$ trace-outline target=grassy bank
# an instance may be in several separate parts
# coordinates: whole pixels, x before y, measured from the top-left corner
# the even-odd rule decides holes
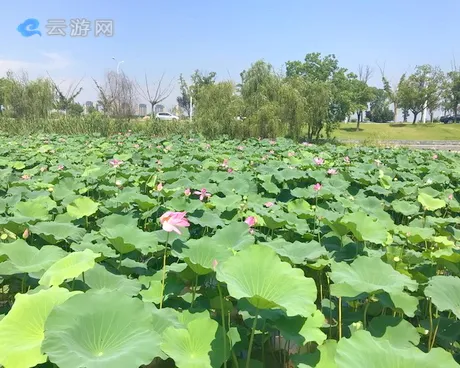
[[[336,131],[334,131],[333,136],[338,139],[369,140],[460,140],[460,124],[409,124],[389,124],[367,123],[362,123],[359,131],[356,131],[356,123],[342,123]]]

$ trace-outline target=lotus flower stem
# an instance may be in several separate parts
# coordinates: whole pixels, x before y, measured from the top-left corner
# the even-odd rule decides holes
[[[339,307],[338,314],[338,339],[339,341],[342,337],[342,300],[340,296],[338,299],[338,309]]]
[[[223,333],[223,355],[225,359],[227,355],[227,346],[226,329],[225,318],[224,309],[224,305],[222,292],[219,281],[218,283],[217,281],[217,286],[219,294],[220,303],[221,311],[222,335]],[[224,367],[227,368],[227,360],[225,360],[224,363]]]
[[[320,305],[321,305],[323,298],[323,294],[322,277],[322,273],[323,272],[319,271],[319,282],[320,298]]]
[[[194,303],[196,294],[196,290],[198,283],[198,274],[196,274],[195,280],[195,284],[193,286],[192,291],[192,295],[191,308],[193,308]]]
[[[250,363],[253,345],[254,339],[255,331],[257,324],[258,317],[259,311],[257,307],[256,313],[252,327],[251,332],[249,343],[247,360],[246,363],[246,368],[250,368]]]
[[[440,322],[440,319],[439,319],[435,329],[434,332],[430,347],[429,348],[430,351],[434,346],[434,345],[436,338],[436,334],[437,334]]]
[[[265,367],[266,366],[265,361],[265,327],[266,321],[265,319],[263,324],[262,331],[262,350],[262,355],[263,367]]]
[[[163,266],[162,277],[161,294],[160,305],[160,309],[162,309],[163,303],[164,294],[165,286],[166,265],[166,260],[167,252],[169,237],[170,232],[168,232],[167,235],[164,251],[163,258]]]
[[[365,331],[367,327],[367,314],[370,303],[370,299],[366,299],[364,310],[363,323],[363,327]]]
[[[429,312],[429,325],[430,323],[428,342],[428,353],[431,349],[431,345],[432,346],[431,342],[433,335],[433,327],[432,310],[432,303],[430,298],[429,304],[429,308],[428,306]]]

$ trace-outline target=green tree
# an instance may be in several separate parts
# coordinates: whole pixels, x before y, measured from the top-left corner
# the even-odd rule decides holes
[[[295,140],[299,140],[306,133],[307,139],[311,140],[314,138],[318,139],[325,126],[327,135],[331,132],[327,130],[331,125],[326,123],[328,120],[330,97],[330,89],[327,82],[313,81],[308,81],[304,78],[299,76],[294,76],[285,79],[281,88],[281,116],[282,120],[286,121],[288,126],[288,133],[289,137]]]
[[[455,122],[457,122],[457,116],[460,104],[460,71],[456,70],[448,72],[444,81],[443,88],[443,102],[445,110],[452,111],[455,117]]]
[[[253,134],[264,138],[269,137],[273,138],[284,134],[285,128],[281,122],[280,113],[281,108],[280,103],[282,80],[281,76],[277,75],[271,65],[261,60],[259,60],[248,69],[241,73],[241,80],[240,91],[243,101],[243,116],[247,117],[246,121]]]
[[[66,115],[70,108],[74,108],[75,100],[84,88],[80,87],[81,80],[76,84],[71,84],[67,89],[67,91],[65,91],[58,86],[51,77],[48,78],[53,86],[55,93],[55,108],[60,111],[63,111]]]
[[[433,122],[434,118],[434,112],[441,107],[442,100],[443,88],[445,77],[444,72],[438,67],[434,67],[430,65],[426,65],[425,68],[427,68],[428,76],[426,83],[426,104],[428,111],[430,115],[430,121]]]
[[[404,80],[400,87],[400,101],[401,107],[408,109],[413,113],[413,124],[416,123],[418,114],[423,111],[426,106],[430,112],[432,118],[435,110],[439,107],[441,99],[441,88],[443,75],[439,68],[434,67],[430,65],[425,64],[416,67],[414,73]]]
[[[389,107],[389,102],[387,94],[384,89],[378,89],[374,87],[372,92],[374,97],[370,103],[370,108],[366,115],[366,116],[370,121],[378,123],[387,123],[393,119],[393,113]]]
[[[401,108],[410,110],[413,115],[413,124],[415,124],[418,116],[420,112],[422,112],[426,100],[424,91],[420,82],[415,75],[411,75],[401,83],[400,83],[398,92],[400,105]]]
[[[177,102],[180,108],[182,108],[187,114],[190,117],[191,110],[190,105],[190,94],[189,87],[186,82],[182,75],[180,75],[179,81],[181,94],[177,98]]]
[[[181,74],[179,81],[180,83],[180,90],[181,94],[177,98],[177,102],[180,108],[182,108],[187,114],[190,118],[190,116],[192,109],[190,105],[190,100],[192,97],[192,104],[194,105],[198,104],[198,100],[200,97],[200,90],[203,88],[216,83],[216,72],[204,72],[199,70],[195,70],[191,77],[191,83],[189,86]]]
[[[83,106],[80,104],[75,102],[67,106],[67,114],[70,116],[81,116],[84,110]]]
[[[53,107],[54,101],[53,87],[48,79],[40,78],[30,81],[26,73],[18,74],[9,71],[7,74],[7,80],[3,82],[3,98],[9,115],[16,118],[47,118]]]
[[[240,121],[236,119],[239,113],[241,106],[241,98],[237,95],[235,87],[232,82],[219,82],[219,83],[202,86],[199,91],[195,114],[195,121],[201,133],[208,138],[214,138],[221,135],[228,135],[232,137],[240,136],[244,134]]]
[[[390,103],[393,104],[393,120],[396,124],[397,120],[398,107],[401,101],[401,96],[400,89],[406,78],[405,74],[402,75],[397,85],[392,87],[387,79],[384,75],[384,73],[381,69],[382,77],[383,88]],[[404,109],[406,107],[400,106]]]
[[[321,102],[324,96],[329,96],[329,104],[328,113],[325,117],[321,124],[325,127],[326,132],[331,132],[335,125],[334,122],[342,121],[348,116],[362,107],[356,92],[357,90],[356,75],[352,73],[347,73],[347,69],[340,67],[335,55],[329,55],[322,57],[320,53],[310,53],[305,56],[304,61],[288,61],[286,64],[286,77],[290,78],[295,76],[302,77],[309,83],[317,83],[316,87],[322,91],[321,96]],[[324,91],[327,87],[328,92]],[[318,133],[312,135],[315,137]]]
[[[358,80],[352,81],[354,82],[353,87],[357,109],[356,113],[357,115],[357,125],[356,130],[359,131],[360,123],[363,122],[364,115],[364,111],[366,111],[370,102],[371,102],[374,97],[374,88],[369,86],[368,83],[373,73],[373,72],[369,65],[365,66],[360,65],[358,68]]]
[[[362,80],[357,79],[353,79],[350,81],[352,84],[352,90],[353,96],[352,98],[357,116],[357,124],[356,129],[358,132],[360,128],[360,124],[363,120],[363,111],[367,110],[369,104],[372,100],[374,96],[374,88],[368,86],[367,83]]]

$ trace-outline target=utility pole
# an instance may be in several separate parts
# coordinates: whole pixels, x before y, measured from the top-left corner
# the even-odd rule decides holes
[[[123,61],[116,62],[118,61],[117,60],[115,57],[112,57],[112,58],[116,63],[117,62],[117,69],[116,68],[117,74],[118,76],[119,74],[119,69],[121,64],[125,62]]]

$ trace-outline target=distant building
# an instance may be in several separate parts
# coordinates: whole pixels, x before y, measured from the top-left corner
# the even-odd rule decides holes
[[[164,105],[158,104],[156,106],[155,104],[154,110],[155,114],[162,112],[164,112],[164,107],[165,109]]]
[[[95,110],[94,105],[92,101],[86,101],[84,105],[83,106],[83,110],[84,114],[87,114]]]
[[[138,107],[138,114],[139,116],[143,116],[147,115],[147,105],[145,104],[139,104]]]

